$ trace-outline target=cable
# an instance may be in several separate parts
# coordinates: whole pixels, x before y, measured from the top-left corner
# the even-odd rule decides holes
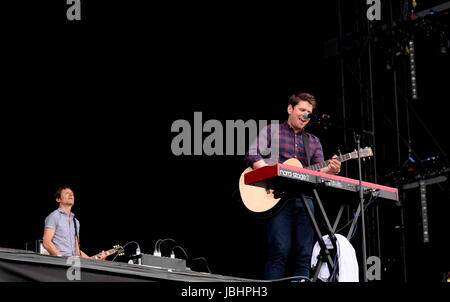
[[[209,274],[210,273],[211,275],[211,271],[210,269],[207,261],[205,257],[198,257],[191,260],[191,262],[192,262],[196,260],[203,260],[205,263],[206,268]],[[171,251],[171,256],[172,254],[176,248],[178,248],[183,252],[186,257],[186,261],[190,260],[189,259],[189,257],[187,253],[181,246],[177,245],[173,247]]]
[[[179,248],[184,253],[186,257],[186,261],[187,259],[188,261],[189,257],[186,252],[181,246],[177,245],[173,247],[170,254],[171,254],[172,257],[172,252],[174,255],[174,252],[175,248]]]
[[[162,254],[160,248],[161,244],[166,242],[167,241],[172,241],[175,245],[176,243],[176,241],[174,239],[170,238],[164,238],[166,239],[162,239],[159,243],[158,248],[157,246],[157,251]]]
[[[333,263],[333,268],[332,273],[329,269],[329,277],[327,278],[327,282],[332,282],[336,280],[334,279],[337,272],[337,267],[339,267],[335,264],[338,262],[339,254],[339,244],[337,238],[336,239],[336,248]],[[318,267],[316,268],[320,271],[323,265],[325,265],[328,263],[322,263],[320,267]],[[331,240],[330,235],[325,235],[324,238],[325,240],[325,236],[328,236],[328,240],[329,239],[331,243]],[[324,258],[323,257],[323,249],[320,253],[320,257]],[[333,249],[334,251],[334,246],[333,246],[329,248],[327,246],[327,249]]]
[[[340,241],[336,240],[336,247],[337,249],[335,253],[335,257],[334,261],[333,272],[330,277],[329,280],[332,281],[337,281],[339,274],[337,273],[339,269],[339,264],[336,268],[336,263],[338,263],[338,260],[340,255],[339,251],[340,252],[339,242]]]
[[[355,224],[355,228],[354,228],[352,233],[349,239],[349,241],[353,238],[356,233],[356,231],[358,227],[359,222],[358,222]],[[355,214],[354,212],[354,216],[355,218]],[[360,216],[359,214],[358,217]]]
[[[112,263],[118,256],[118,255],[117,253],[111,261]]]
[[[140,249],[140,248],[139,244],[135,241],[129,241],[131,242],[127,242],[123,247],[124,248],[128,245],[132,243],[135,243],[139,249]]]
[[[372,198],[371,196],[371,198],[364,207],[364,211],[366,211],[368,206],[376,201],[379,197],[380,192],[378,190],[377,192],[378,192],[377,196],[373,196],[374,195],[373,193],[377,193],[375,192],[372,192]],[[355,211],[353,211],[353,218],[347,222],[346,224],[336,231],[336,233],[338,233],[348,226],[350,224],[353,222],[353,219],[355,216]],[[361,215],[360,213],[359,215]]]
[[[161,254],[157,247],[158,243],[159,243],[163,240],[162,239],[158,239],[155,244],[154,249],[153,255],[156,256],[161,256]]]
[[[198,257],[193,259],[190,261],[200,260],[204,260],[206,267],[208,271],[208,273],[212,273],[208,265],[208,263],[205,257]]]
[[[137,246],[136,249],[135,256],[140,256],[141,252],[140,245],[135,241],[129,241],[131,242],[127,242],[123,247],[123,249],[128,245],[131,243],[137,244],[135,245]],[[138,259],[138,263],[136,264],[141,264],[141,258],[136,258]],[[134,261],[133,262],[134,264]]]
[[[329,275],[328,281],[330,282],[334,281],[334,277],[336,273],[336,264],[338,257],[338,246],[336,246],[337,248],[335,252],[334,258],[333,261],[333,270],[334,271],[330,272],[330,277]],[[328,237],[330,237],[329,234]],[[336,242],[337,244],[337,239]],[[331,242],[331,239],[330,240]]]
[[[374,192],[372,192],[372,194],[371,198],[367,204],[365,208],[365,211],[369,205],[373,203],[379,198],[380,192],[378,191]],[[374,193],[379,193],[375,196],[374,197]]]
[[[137,245],[136,254],[137,256],[139,251],[139,255],[140,253],[140,245],[135,241],[129,241],[131,242],[127,242],[124,246],[122,246],[123,251],[125,248],[125,247],[132,243],[136,244]],[[111,260],[113,262],[119,255],[119,253],[116,253],[115,257]]]
[[[345,228],[350,224],[352,223],[353,219],[351,220],[349,220],[346,224],[336,231],[336,233],[340,233],[340,231],[341,231]]]
[[[181,250],[184,254],[186,257],[186,261],[191,260],[190,261],[192,262],[198,260],[203,260],[205,263],[206,268],[208,272],[208,273],[212,273],[210,269],[207,261],[205,257],[199,257],[189,260],[189,256],[187,253],[184,248],[183,249],[180,245],[176,245],[171,249],[170,254],[170,256],[174,255],[174,250],[177,248]],[[176,242],[174,239],[170,238],[165,238],[167,239],[158,239],[156,243],[155,244],[155,252],[159,252],[159,256],[161,256],[160,246],[167,241],[171,241],[176,244]]]
[[[378,196],[374,198],[369,201],[364,207],[364,211],[366,211],[368,206],[375,201],[378,197]],[[349,239],[349,241],[351,240],[356,233],[356,232],[359,222],[357,222],[354,229],[352,234]],[[363,212],[362,210],[358,216],[359,217],[362,213]],[[355,218],[355,214],[354,212],[354,216]]]
[[[353,210],[353,218],[350,220],[343,226],[334,233],[340,233],[340,231],[341,231],[345,228],[350,224],[353,222],[355,215],[355,210]]]
[[[282,278],[270,280],[259,280],[257,281],[270,282],[276,282],[292,280],[299,279],[308,280],[306,281],[311,282],[311,279],[305,276],[304,276],[298,275],[300,276],[295,276]],[[294,282],[296,281],[292,281],[290,282]]]

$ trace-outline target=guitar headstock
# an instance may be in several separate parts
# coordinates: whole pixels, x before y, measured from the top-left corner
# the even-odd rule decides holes
[[[366,148],[362,148],[359,150],[359,154],[360,158],[364,158],[373,156],[373,152],[371,148],[372,147],[364,147]],[[356,159],[358,158],[358,154],[357,150],[354,151],[348,154],[350,154],[350,158]]]
[[[114,245],[113,248],[113,249],[115,252],[116,253],[120,256],[123,256],[124,254],[124,248],[122,246],[118,245]]]

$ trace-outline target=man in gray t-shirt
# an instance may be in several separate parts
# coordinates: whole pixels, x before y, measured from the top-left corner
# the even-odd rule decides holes
[[[71,211],[75,199],[72,189],[66,185],[58,189],[55,195],[56,200],[59,204],[58,208],[46,217],[43,241],[44,248],[52,255],[65,256],[79,256],[83,258],[91,258],[79,249],[79,238],[80,224]],[[103,250],[98,256],[102,260],[106,259],[106,254]]]

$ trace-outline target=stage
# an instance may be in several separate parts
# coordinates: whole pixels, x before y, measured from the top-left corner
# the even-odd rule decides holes
[[[68,280],[67,273],[71,266],[68,262],[69,257],[60,257],[38,254],[23,250],[0,248],[0,281],[8,281],[17,282],[26,281],[49,282],[138,282],[161,281],[190,282],[262,282],[262,280],[256,280],[192,271],[188,268],[185,270],[178,270],[117,262],[86,259],[80,259],[81,269],[79,280]]]

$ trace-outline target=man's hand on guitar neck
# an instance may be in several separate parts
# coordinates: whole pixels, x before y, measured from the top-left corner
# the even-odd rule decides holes
[[[337,160],[337,155],[335,155],[331,158],[333,159],[328,160],[328,166],[319,170],[322,172],[330,174],[337,174],[340,172],[341,164],[342,163]]]
[[[105,260],[108,255],[107,255],[105,251],[102,251],[102,252],[94,256],[93,256],[89,258],[93,258],[99,260]],[[94,258],[95,257],[97,258]]]
[[[105,260],[108,255],[103,251],[100,253],[93,256],[89,256],[85,253],[82,250],[79,257],[78,255],[78,257],[87,259],[104,260]]]

